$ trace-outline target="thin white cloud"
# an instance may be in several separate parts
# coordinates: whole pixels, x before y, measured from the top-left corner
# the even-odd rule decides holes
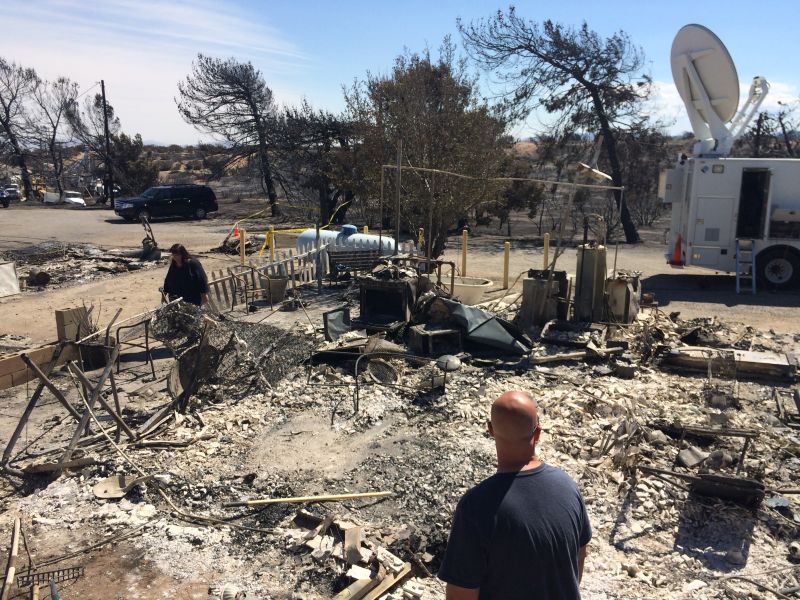
[[[669,131],[676,134],[691,130],[685,107],[681,98],[672,82],[655,81],[653,85],[653,94],[646,107],[646,111],[651,117],[660,119],[666,123]],[[781,82],[771,82],[769,92],[760,109],[764,111],[776,111],[781,108],[781,104],[797,104],[800,99],[800,89],[797,85]],[[740,81],[740,108],[745,105],[750,87],[750,81]]]
[[[203,1],[162,3],[155,0],[108,0],[90,4],[76,0],[46,0],[28,3],[14,0],[3,18],[3,34],[0,38],[0,56],[34,68],[44,77],[50,79],[63,75],[78,81],[84,91],[100,79],[105,80],[109,98],[121,119],[125,132],[140,132],[145,139],[171,143],[195,143],[201,134],[180,119],[174,101],[178,82],[186,77],[198,52],[250,61],[261,70],[279,103],[297,103],[303,94],[293,89],[289,81],[294,74],[313,69],[311,61],[296,45],[268,23],[261,22],[231,5]]]
[[[762,106],[762,110],[775,111],[782,109],[781,104],[796,105],[800,102],[800,86],[794,84],[790,84],[782,82],[771,82],[769,92]]]

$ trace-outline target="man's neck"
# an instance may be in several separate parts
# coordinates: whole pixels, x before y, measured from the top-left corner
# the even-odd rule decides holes
[[[498,461],[497,472],[500,473],[505,473],[525,471],[539,467],[542,463],[535,454],[534,456],[524,462],[516,461]]]

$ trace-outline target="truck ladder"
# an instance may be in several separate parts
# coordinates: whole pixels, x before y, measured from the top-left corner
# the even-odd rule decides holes
[[[741,295],[744,282],[745,290],[749,281],[750,293],[756,294],[756,278],[754,268],[754,249],[755,245],[754,240],[737,238],[736,243],[736,293]]]

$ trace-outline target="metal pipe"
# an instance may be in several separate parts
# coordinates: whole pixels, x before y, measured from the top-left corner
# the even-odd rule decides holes
[[[543,248],[543,269],[546,270],[549,268],[549,258],[550,240],[550,236],[549,232],[544,233]]]
[[[397,189],[396,198],[395,231],[395,240],[394,255],[398,255],[399,251],[400,225],[401,184],[402,178],[402,149],[403,143],[401,138],[398,143],[397,160]]]
[[[378,236],[379,248],[382,254],[382,239],[383,217],[384,192],[385,182],[385,167],[381,167],[381,172],[380,193],[379,206],[379,229]]]
[[[461,269],[461,275],[466,277],[467,273],[467,263],[468,241],[468,233],[465,227],[462,231],[462,246]]]
[[[503,289],[508,289],[509,285],[509,272],[510,250],[510,242],[505,240],[504,245],[504,253],[503,276]]]

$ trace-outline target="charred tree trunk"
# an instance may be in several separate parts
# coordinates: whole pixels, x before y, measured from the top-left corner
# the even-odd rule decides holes
[[[603,106],[598,90],[590,88],[593,102],[600,127],[600,132],[603,136],[603,144],[606,150],[610,166],[613,185],[621,188],[623,179],[616,144],[616,138],[612,130]],[[620,213],[620,218],[625,236],[626,243],[632,244],[641,242],[640,238],[627,206],[623,201],[621,190],[614,190],[615,203]]]
[[[762,136],[763,122],[765,117],[765,113],[760,113],[757,121],[756,128],[753,145],[754,145],[753,152],[755,158],[760,157],[760,152]]]
[[[271,171],[269,158],[267,154],[266,143],[263,134],[259,133],[259,163],[263,181],[263,185],[267,194],[272,217],[277,217],[280,213],[277,203],[277,195],[274,182]]]
[[[63,185],[62,181],[63,169],[63,157],[54,136],[48,140],[48,150],[53,166],[53,174],[55,181],[55,185],[60,198],[63,194]]]
[[[33,196],[33,189],[30,175],[25,158],[25,156],[18,143],[16,136],[9,135],[8,138],[11,145],[16,162],[20,169],[20,173],[23,184],[23,197],[27,200],[32,200]]]
[[[785,116],[783,112],[778,114],[777,119],[782,132],[783,139],[787,154],[790,157],[794,157],[794,150],[786,128],[785,122],[784,118]]]

